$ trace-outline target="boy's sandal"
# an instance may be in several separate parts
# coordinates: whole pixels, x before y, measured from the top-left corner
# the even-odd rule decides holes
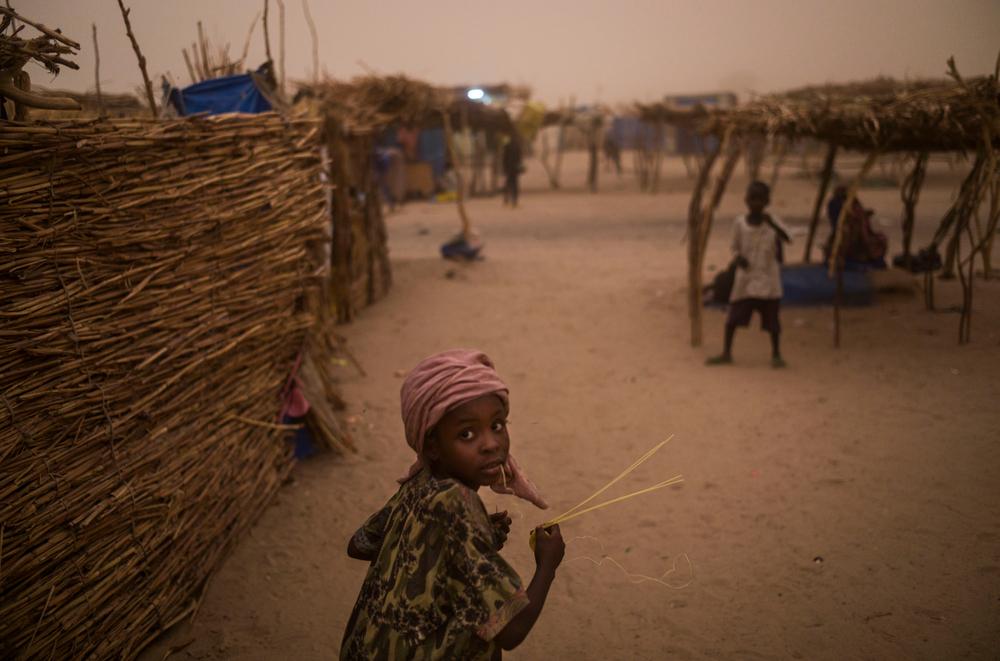
[[[774,368],[785,368],[787,365],[785,361],[780,356],[776,356],[771,358],[771,366]]]
[[[719,365],[731,364],[733,361],[731,356],[720,355],[706,359],[705,364],[710,366]]]

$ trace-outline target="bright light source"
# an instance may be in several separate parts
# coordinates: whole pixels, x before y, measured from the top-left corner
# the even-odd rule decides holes
[[[483,99],[485,95],[484,89],[477,88],[473,88],[468,90],[467,97],[471,100],[477,101]]]

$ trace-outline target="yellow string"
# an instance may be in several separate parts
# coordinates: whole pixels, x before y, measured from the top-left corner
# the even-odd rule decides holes
[[[656,577],[630,572],[614,558],[606,553],[604,543],[598,538],[590,536],[580,536],[572,538],[568,542],[588,539],[596,541],[601,546],[600,560],[584,555],[567,559],[566,563],[581,560],[586,560],[597,566],[603,566],[606,561],[621,570],[628,581],[634,584],[639,584],[645,582],[655,582],[672,589],[679,590],[686,588],[693,582],[694,578],[693,564],[687,554],[683,553],[673,560],[672,567],[663,572],[660,576]],[[690,578],[681,585],[672,585],[665,580],[678,570],[677,565],[678,559],[682,559],[687,565]]]

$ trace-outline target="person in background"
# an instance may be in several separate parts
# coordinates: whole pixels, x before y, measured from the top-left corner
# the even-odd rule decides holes
[[[780,325],[779,314],[782,291],[780,272],[782,242],[790,242],[788,231],[765,210],[770,201],[770,187],[763,182],[755,181],[749,185],[745,199],[749,211],[733,220],[732,249],[736,267],[725,328],[723,353],[706,361],[708,365],[732,364],[732,345],[736,328],[748,326],[755,310],[760,315],[762,330],[768,331],[771,337],[773,368],[783,368],[786,364],[780,353]]]
[[[505,180],[503,199],[504,206],[508,204],[516,208],[518,203],[519,189],[519,177],[524,171],[522,150],[518,134],[516,129],[511,131],[509,139],[503,148],[502,163]]]

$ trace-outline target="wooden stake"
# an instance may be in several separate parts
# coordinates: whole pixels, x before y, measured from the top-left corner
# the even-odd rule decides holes
[[[205,79],[210,79],[214,77],[214,72],[207,45],[207,41],[204,35],[203,29],[201,21],[197,21],[198,45],[205,73]]]
[[[99,110],[99,115],[103,118],[106,114],[100,84],[100,60],[98,44],[96,23],[92,23],[92,32],[94,48],[95,62],[95,89]]]
[[[277,0],[279,9],[279,62],[278,67],[280,79],[278,85],[281,98],[286,100],[286,91],[285,54],[285,37],[286,33],[285,26],[285,6],[283,0]]]
[[[811,262],[811,251],[819,221],[822,215],[823,203],[827,194],[834,170],[834,166],[838,145],[831,143],[828,147],[820,177],[820,185],[814,205],[813,212],[808,233],[803,260],[806,264]]]
[[[904,213],[902,224],[903,257],[907,265],[910,261],[915,215],[915,209],[926,172],[928,157],[928,151],[918,154],[912,170],[904,180],[901,190],[901,196],[904,206]]]
[[[142,76],[149,106],[152,117],[155,119],[158,115],[157,107],[154,96],[151,82],[148,75],[146,67],[146,60],[142,53],[132,30],[129,18],[130,10],[125,8],[122,0],[118,0],[118,4],[125,24],[127,35],[130,40],[137,57],[139,66]]]
[[[707,156],[700,170],[689,207],[687,240],[688,244],[688,281],[689,315],[691,327],[691,347],[699,347],[702,342],[702,318],[700,253],[701,239],[700,235],[701,225],[701,202],[711,171],[720,150],[717,146]]]
[[[186,48],[182,48],[182,52],[184,59],[189,75],[191,82],[191,84],[195,84],[198,80],[195,74],[194,68]]]
[[[260,18],[260,12],[257,12],[252,21],[245,40],[240,60],[240,67],[246,69],[246,62],[248,55],[249,47],[252,40],[252,36],[257,22]]]
[[[319,68],[318,41],[317,30],[309,9],[308,0],[302,0],[303,11],[310,31],[312,43],[313,74],[312,79],[314,83],[319,82]]]
[[[263,21],[263,28],[265,40],[265,47],[266,57],[268,62],[273,62],[271,53],[269,37],[268,16],[269,0],[264,0]]]

